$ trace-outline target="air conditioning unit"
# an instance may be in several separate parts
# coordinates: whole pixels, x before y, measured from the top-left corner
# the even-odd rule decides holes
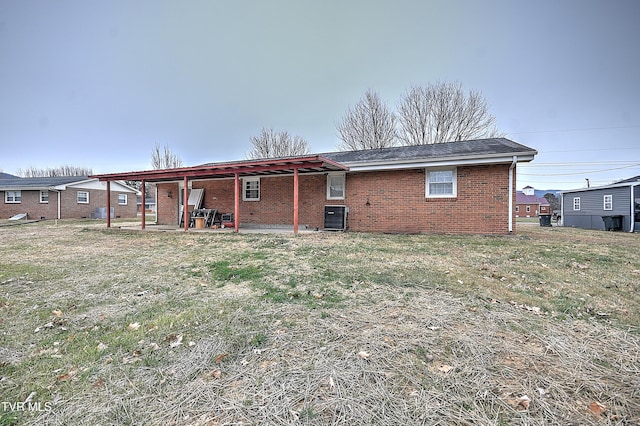
[[[324,217],[324,230],[331,230],[342,231],[346,230],[346,226],[347,214],[349,209],[345,206],[333,206],[329,205],[325,206]]]

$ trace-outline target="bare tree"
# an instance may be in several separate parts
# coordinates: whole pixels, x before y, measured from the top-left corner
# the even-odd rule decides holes
[[[349,107],[342,120],[336,125],[342,144],[337,148],[345,150],[373,149],[394,146],[397,140],[396,123],[395,116],[375,92],[368,90],[360,101],[353,107]]]
[[[246,154],[246,158],[253,159],[287,157],[294,156],[309,154],[309,147],[306,140],[299,136],[292,136],[286,131],[275,132],[271,127],[270,129],[262,128],[260,135],[251,137],[252,148],[250,152]]]
[[[65,165],[53,168],[38,168],[31,166],[25,170],[20,169],[16,172],[18,176],[27,178],[30,177],[52,177],[75,176],[88,176],[93,174],[92,168]]]
[[[479,91],[472,91],[465,94],[460,83],[436,83],[424,87],[414,86],[406,93],[399,103],[398,112],[400,128],[399,137],[404,145],[418,145],[503,136],[497,129],[494,115],[490,115],[488,104]]]
[[[182,160],[174,153],[172,153],[168,146],[164,146],[163,151],[157,143],[152,150],[151,163],[153,169],[164,169],[177,168],[182,166],[183,164]]]

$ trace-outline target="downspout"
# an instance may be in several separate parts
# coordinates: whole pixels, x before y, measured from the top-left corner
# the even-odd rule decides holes
[[[640,183],[636,183],[631,185],[630,188],[631,193],[630,196],[631,204],[630,202],[631,218],[630,230],[629,232],[633,233],[635,230],[635,207],[634,188],[639,185],[640,185]]]
[[[516,166],[517,162],[517,156],[513,156],[513,160],[509,169],[509,184],[508,207],[509,211],[508,222],[508,232],[511,233],[513,232],[513,182],[514,170]]]
[[[57,219],[60,220],[61,218],[61,191],[57,191]]]

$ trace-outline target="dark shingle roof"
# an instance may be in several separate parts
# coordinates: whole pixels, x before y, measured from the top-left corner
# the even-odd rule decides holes
[[[407,160],[457,158],[473,156],[489,156],[524,153],[537,153],[535,150],[505,138],[493,138],[425,145],[396,147],[355,151],[333,152],[318,155],[344,164],[392,161]]]
[[[16,178],[18,177],[7,173],[1,172],[0,173],[0,179],[5,179]]]
[[[89,178],[85,176],[68,176],[66,177],[45,177],[25,178],[15,177],[7,179],[0,179],[0,189],[7,188],[25,189],[34,188],[34,189],[51,187],[84,181]]]
[[[633,183],[640,182],[640,175],[634,177],[622,180],[615,182],[615,184],[628,183]]]

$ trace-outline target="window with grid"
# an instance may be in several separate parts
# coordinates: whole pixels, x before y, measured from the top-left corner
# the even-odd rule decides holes
[[[77,194],[77,203],[82,204],[88,204],[89,202],[89,193],[85,191],[78,191]]]
[[[451,169],[445,169],[427,170],[426,176],[427,174],[426,197],[456,197],[456,168]]]
[[[245,178],[243,181],[243,201],[260,201],[260,178]]]
[[[21,203],[21,191],[6,191],[5,194],[5,202],[8,203]]]
[[[613,210],[613,202],[612,195],[604,195],[603,200],[603,206],[604,210]]]
[[[580,207],[581,202],[580,197],[574,197],[573,200],[573,210],[575,211],[579,211],[581,206]]]

